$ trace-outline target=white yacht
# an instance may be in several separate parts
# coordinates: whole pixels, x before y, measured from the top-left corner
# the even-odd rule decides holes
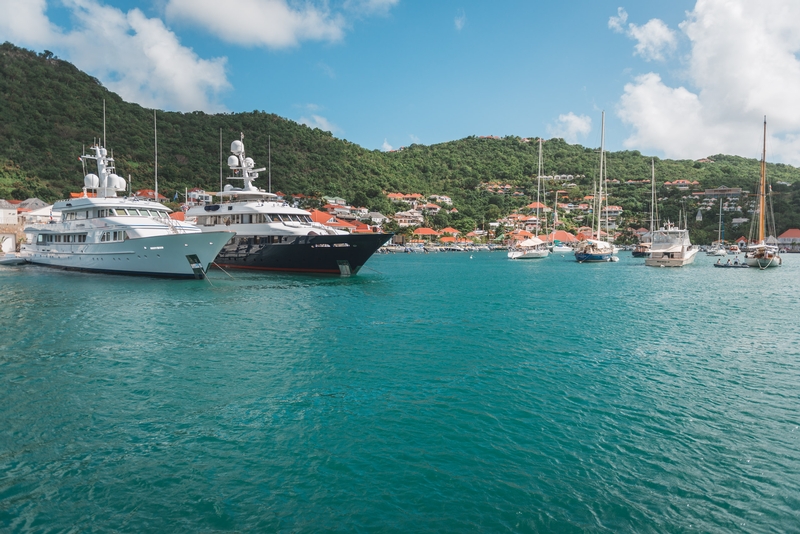
[[[265,168],[254,169],[254,161],[246,156],[242,140],[232,141],[228,165],[235,174],[230,180],[242,180],[242,187],[235,187],[229,183],[222,191],[215,194],[225,200],[220,203],[195,206],[186,211],[187,220],[193,221],[205,232],[227,229],[235,231],[237,235],[217,256],[215,264],[224,268],[266,271],[279,271],[339,274],[345,276],[357,273],[365,263],[393,234],[373,232],[351,233],[335,229],[313,221],[309,212],[289,205],[270,192],[258,188],[252,183]]]
[[[98,174],[87,174],[84,179],[83,195],[78,198],[58,201],[53,206],[53,212],[60,212],[60,216],[46,223],[28,225],[25,229],[26,241],[21,247],[20,256],[30,263],[71,270],[178,278],[203,278],[211,263],[222,248],[235,234],[229,230],[203,233],[196,226],[169,218],[170,209],[157,202],[116,196],[126,190],[127,182],[115,173],[114,162],[104,147],[94,145],[92,154],[83,155],[82,160],[95,160]]]
[[[694,260],[699,249],[691,244],[689,237],[688,229],[682,229],[675,227],[672,223],[667,223],[666,226],[654,231],[652,237],[652,243],[649,256],[645,260],[645,266],[662,267],[679,267],[691,264]]]

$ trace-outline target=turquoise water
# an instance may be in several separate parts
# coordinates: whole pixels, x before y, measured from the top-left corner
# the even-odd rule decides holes
[[[558,257],[535,261],[508,261],[500,252],[374,256],[357,278],[212,273],[210,281],[171,281],[62,272],[33,266],[0,270],[0,530],[15,532],[113,531],[570,532],[800,532],[800,335],[797,324],[800,255],[786,256],[784,267],[767,271],[714,269],[706,256],[684,269],[648,269],[624,252],[617,264],[580,264]]]

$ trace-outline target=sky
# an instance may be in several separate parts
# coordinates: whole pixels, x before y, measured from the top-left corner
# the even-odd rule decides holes
[[[590,147],[600,147],[601,114],[605,111],[605,145],[608,150],[638,150],[644,154],[675,159],[697,159],[721,153],[760,159],[764,116],[768,122],[767,160],[800,166],[800,0],[568,0],[563,2],[532,0],[436,0],[143,0],[0,0],[0,39],[39,52],[49,50],[93,76],[126,100],[146,107],[177,111],[235,112],[266,111],[326,131],[371,150],[392,150],[415,143],[429,145],[471,136],[558,137]]]

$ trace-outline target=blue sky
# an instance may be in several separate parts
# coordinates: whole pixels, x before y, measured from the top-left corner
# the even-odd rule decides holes
[[[609,150],[633,149],[661,157],[694,159],[720,153],[759,157],[762,116],[771,116],[768,159],[800,165],[800,64],[800,2],[789,0],[711,0],[635,1],[577,0],[569,2],[503,1],[330,0],[326,2],[275,0],[159,0],[140,2],[117,0],[0,0],[0,38],[37,51],[48,49],[96,77],[127,100],[147,106],[173,110],[238,111],[262,110],[327,130],[369,149],[390,149],[415,143],[434,144],[473,135],[562,137],[587,146],[600,146],[600,110],[606,110],[606,144]]]

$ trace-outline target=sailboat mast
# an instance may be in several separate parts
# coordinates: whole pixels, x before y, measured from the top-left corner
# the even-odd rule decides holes
[[[654,229],[655,211],[656,195],[655,184],[654,163],[654,159],[651,158],[651,197],[650,230],[650,238],[652,243]]]
[[[541,232],[540,214],[540,210],[539,206],[540,202],[541,178],[542,168],[542,141],[539,137],[539,150],[538,161],[537,184],[537,200],[536,209],[537,227]]]
[[[601,216],[603,192],[603,182],[604,160],[604,129],[605,115],[603,110],[601,117],[601,137],[600,160],[600,173],[598,183],[598,197],[595,203],[597,207],[596,220],[597,225],[596,240],[600,240],[601,223],[600,216]]]
[[[766,164],[765,160],[766,156],[766,116],[764,117],[763,136],[763,144],[760,176],[759,199],[759,224],[758,228],[759,234],[758,239],[758,243],[765,243],[765,221],[766,201],[765,203],[766,193],[765,187],[766,179]]]

